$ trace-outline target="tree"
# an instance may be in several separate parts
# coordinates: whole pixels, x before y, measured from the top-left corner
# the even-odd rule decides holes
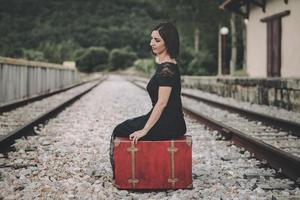
[[[113,49],[110,53],[109,60],[113,70],[119,69],[123,69],[127,67],[132,66],[134,62],[137,58],[136,54],[133,52],[128,48],[123,48],[119,49]]]
[[[109,53],[107,49],[103,47],[91,47],[85,51],[78,59],[77,57],[76,64],[77,66],[80,71],[89,72],[100,70],[105,70],[103,69],[107,68],[108,63],[108,59]]]
[[[237,63],[237,40],[236,23],[236,17],[235,13],[231,13],[230,21],[231,39],[231,51],[230,68],[230,74],[233,75],[235,71]]]
[[[192,30],[193,34],[194,48],[195,52],[199,51],[200,38],[200,34],[209,31],[216,30],[218,25],[219,21],[221,21],[222,17],[221,13],[218,8],[219,2],[215,0],[200,0],[202,1],[196,0],[166,0],[161,2],[165,10],[173,21],[177,23],[181,27],[186,28],[188,26],[190,30]]]
[[[210,59],[205,63],[211,63],[212,66],[207,66],[207,70],[213,74],[215,74],[217,69],[218,41],[218,30],[219,24],[226,23],[227,17],[226,13],[222,13],[218,8],[220,1],[216,0],[166,0],[162,2],[163,11],[168,13],[168,18],[166,19],[175,23],[179,29],[181,37],[181,41],[183,45],[182,51],[184,51],[183,48],[189,47],[187,48],[193,47],[194,52],[196,57],[198,53],[205,55],[208,53],[211,56],[206,56],[205,60],[206,59]],[[189,74],[191,72],[185,71]]]

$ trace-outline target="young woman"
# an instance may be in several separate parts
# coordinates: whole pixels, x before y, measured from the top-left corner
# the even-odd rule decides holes
[[[110,148],[110,155],[112,167],[114,172],[113,145],[113,141],[115,137],[128,137],[136,143],[139,139],[146,140],[167,140],[176,138],[182,136],[186,133],[186,126],[182,110],[182,106],[180,94],[181,94],[181,83],[179,67],[178,67],[176,59],[179,53],[179,36],[176,27],[169,23],[162,23],[155,27],[152,32],[150,45],[153,53],[158,57],[158,62],[156,66],[156,71],[148,83],[147,90],[151,99],[153,107],[146,115],[141,116],[131,119],[129,119],[117,125],[113,131]]]

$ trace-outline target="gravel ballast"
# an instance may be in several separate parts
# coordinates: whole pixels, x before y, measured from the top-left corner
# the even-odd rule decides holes
[[[261,168],[261,163],[252,157],[250,153],[234,146],[228,141],[223,141],[217,132],[208,130],[202,125],[185,115],[187,123],[187,133],[193,137],[193,174],[194,188],[190,190],[176,190],[141,192],[118,190],[112,183],[112,173],[110,166],[108,151],[111,132],[116,125],[124,120],[147,113],[151,107],[151,101],[146,92],[138,88],[121,77],[117,76],[111,76],[105,81],[62,112],[55,118],[50,120],[45,126],[41,126],[36,135],[17,140],[15,145],[16,151],[9,152],[7,158],[0,153],[0,198],[7,199],[146,199],[261,199],[271,199],[277,196],[291,197],[300,195],[300,188],[295,188],[292,181],[284,178],[277,178],[274,170],[267,168]]]

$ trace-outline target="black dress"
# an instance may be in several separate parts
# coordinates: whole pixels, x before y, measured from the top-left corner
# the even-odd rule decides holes
[[[151,99],[153,107],[155,105],[158,99],[158,92],[159,86],[171,86],[172,88],[170,96],[167,105],[163,111],[160,117],[153,127],[149,131],[146,136],[143,137],[142,140],[163,140],[172,139],[184,135],[186,131],[186,127],[183,115],[182,108],[181,98],[180,96],[181,92],[181,88],[180,73],[177,65],[172,63],[164,63],[160,64],[157,64],[157,68],[155,73],[149,81],[147,86],[147,90]],[[141,116],[131,119],[129,119],[116,126],[113,132],[113,136],[127,137],[135,131],[143,129],[146,123],[149,118],[153,108],[145,115]]]
[[[183,136],[186,132],[186,126],[184,118],[182,109],[181,96],[181,84],[180,73],[177,64],[166,62],[161,64],[157,64],[155,73],[149,81],[147,86],[147,90],[151,99],[153,107],[155,105],[158,100],[158,94],[159,86],[168,86],[172,87],[171,93],[167,104],[158,120],[155,124],[141,140],[163,140],[174,139],[178,137]],[[143,129],[149,118],[153,109],[153,108],[146,114],[135,118],[129,119],[121,123],[114,128],[111,140],[110,156],[113,169],[114,169],[113,160],[113,139],[118,136],[119,137],[127,137],[135,131]]]

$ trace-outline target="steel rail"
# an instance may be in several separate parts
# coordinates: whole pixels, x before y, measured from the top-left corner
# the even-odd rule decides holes
[[[183,105],[184,112],[190,115],[207,126],[212,129],[217,130],[226,138],[224,139],[230,140],[237,146],[242,147],[254,154],[257,159],[261,160],[265,160],[270,166],[300,184],[300,158],[279,149],[262,141],[248,135],[238,130],[228,126],[222,123],[189,108]],[[146,89],[133,81],[130,81],[135,85],[144,90]]]
[[[290,132],[290,134],[300,137],[300,123],[299,123],[292,121],[283,119],[269,115],[242,108],[235,106],[215,101],[211,99],[204,98],[196,95],[190,94],[186,92],[181,92],[181,95],[195,100],[204,102],[205,103],[213,106],[216,107],[243,115],[250,119],[258,120],[275,127],[286,130]],[[142,80],[131,80],[134,81],[146,82],[147,81]]]
[[[14,142],[17,139],[23,136],[25,136],[31,133],[34,127],[38,125],[43,123],[56,115],[60,112],[66,107],[70,105],[76,101],[78,99],[90,91],[101,83],[107,79],[107,76],[103,76],[105,77],[101,77],[99,81],[87,89],[80,93],[70,98],[59,105],[43,114],[42,114],[31,121],[27,123],[21,127],[11,132],[6,135],[0,137],[0,152],[7,152],[9,148]]]
[[[221,134],[225,136],[226,139],[230,140],[237,146],[242,147],[249,151],[249,152],[254,153],[255,157],[260,160],[266,160],[269,165],[273,168],[279,171],[288,177],[292,179],[298,183],[300,183],[300,158],[279,149],[262,141],[248,135],[238,130],[228,126],[222,123],[202,114],[184,106],[183,108],[186,113],[192,116],[214,130],[218,130]]]
[[[287,120],[272,116],[253,111],[241,108],[223,103],[218,102],[208,99],[197,96],[186,92],[181,92],[182,96],[185,96],[189,98],[204,102],[204,103],[223,109],[241,114],[251,119],[253,119],[261,121],[273,126],[284,129],[292,132],[290,133],[299,137],[300,137],[300,123],[295,122]]]

